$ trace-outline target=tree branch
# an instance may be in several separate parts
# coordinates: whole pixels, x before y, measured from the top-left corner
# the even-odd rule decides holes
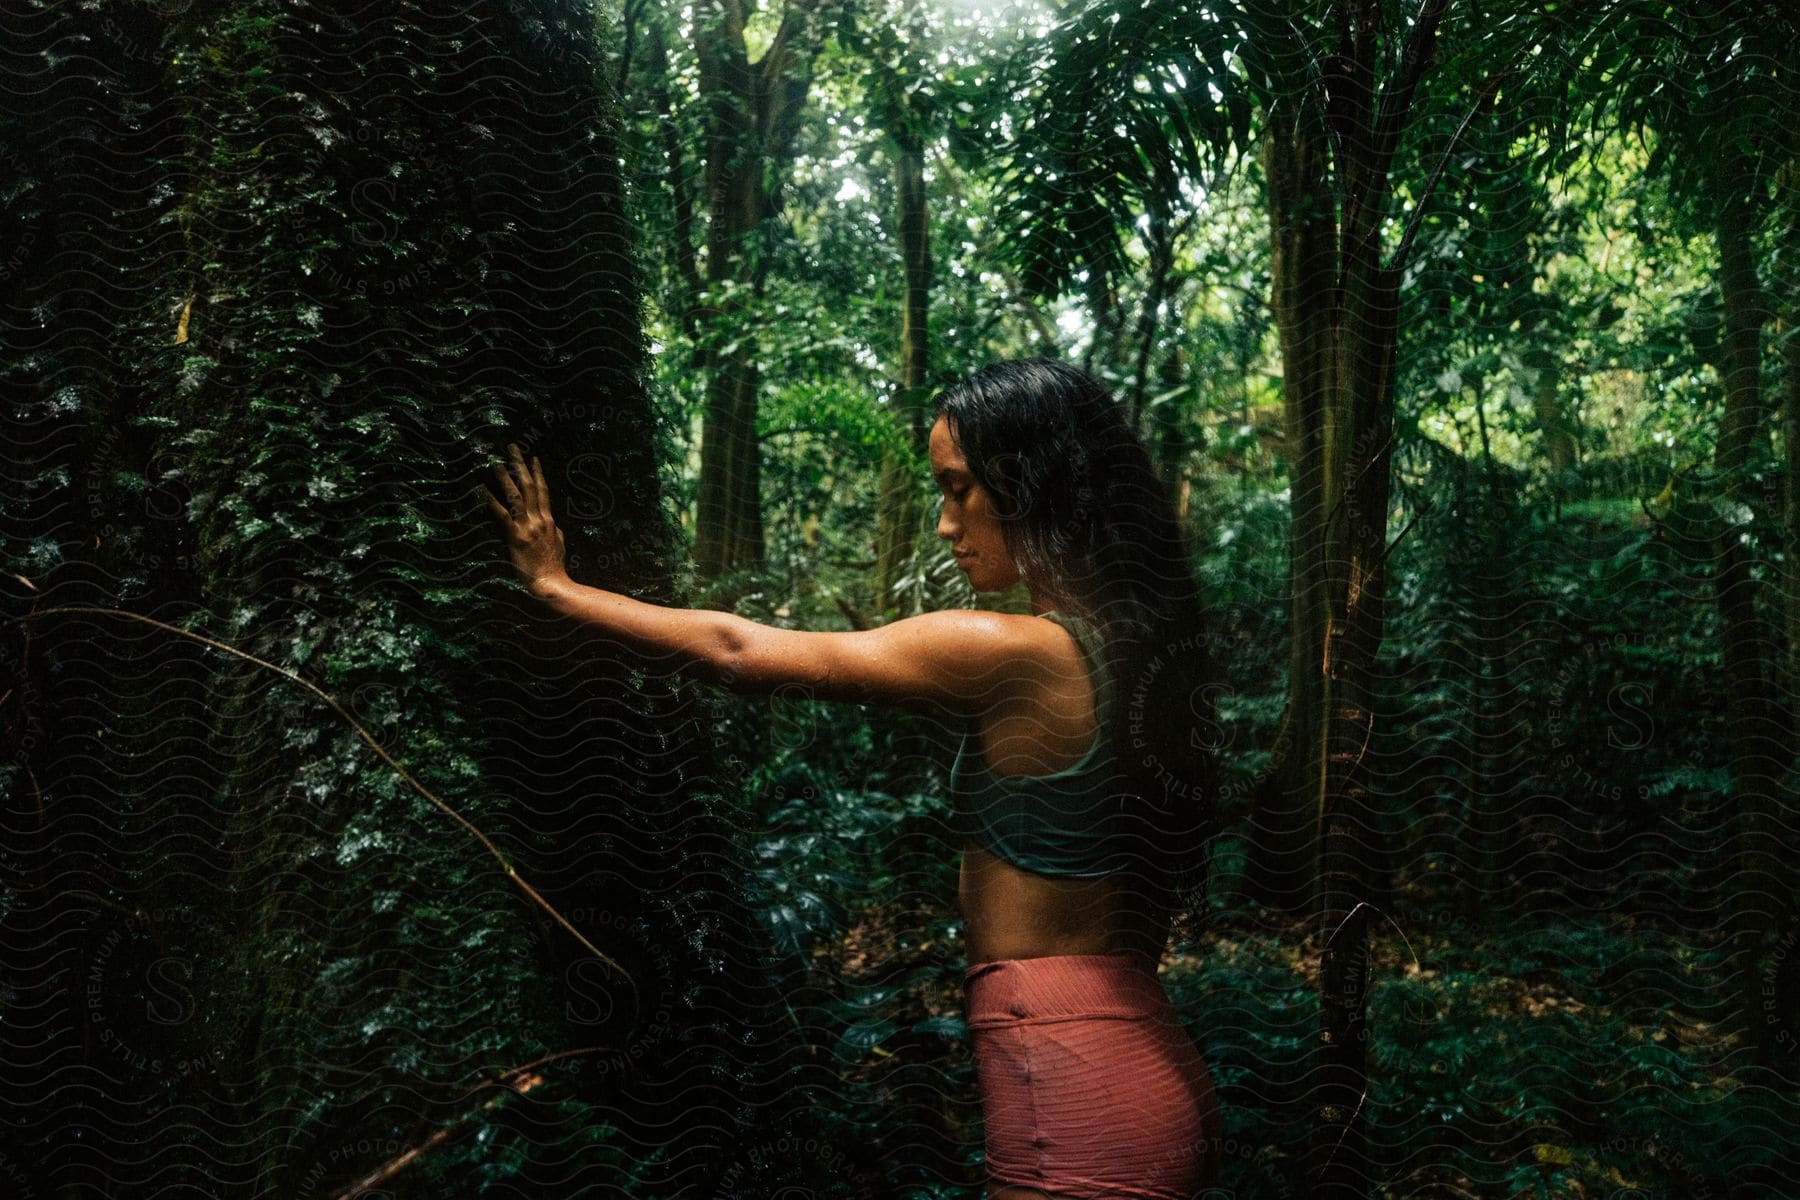
[[[1406,118],[1412,107],[1416,91],[1434,51],[1437,33],[1449,0],[1422,0],[1395,71],[1382,88],[1377,112],[1373,119],[1366,168],[1369,193],[1388,194],[1385,184]],[[1347,206],[1354,204],[1344,220],[1345,237],[1370,244],[1380,235],[1381,213],[1365,210],[1361,191],[1347,199]]]
[[[1388,268],[1397,273],[1403,271],[1427,205],[1452,155],[1461,141],[1464,133],[1475,118],[1491,107],[1504,74],[1506,70],[1489,77],[1476,104],[1465,116],[1444,152],[1415,205],[1399,246]]]

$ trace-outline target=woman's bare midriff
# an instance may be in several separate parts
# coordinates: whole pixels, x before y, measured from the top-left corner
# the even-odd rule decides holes
[[[970,840],[963,846],[959,884],[959,900],[970,963],[1070,954],[1102,954],[1137,949],[1160,961],[1168,937],[1169,918],[1133,875],[1114,875],[1089,879],[1043,876],[1012,865]]]

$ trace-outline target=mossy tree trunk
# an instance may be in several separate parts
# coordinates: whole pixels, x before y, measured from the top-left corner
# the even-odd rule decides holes
[[[37,615],[9,635],[13,728],[41,730],[5,770],[8,876],[35,881],[0,917],[8,961],[34,975],[32,1052],[7,1044],[8,1091],[56,1097],[8,1134],[7,1156],[58,1193],[180,1188],[247,1196],[327,1195],[454,1131],[382,1185],[387,1194],[458,1195],[515,1185],[544,1195],[589,1185],[663,1196],[707,1191],[773,1110],[756,1090],[773,1076],[760,938],[742,909],[733,781],[697,772],[716,713],[689,688],[638,682],[627,649],[551,619],[513,584],[493,520],[473,493],[498,445],[515,438],[543,456],[576,579],[669,603],[678,542],[657,498],[657,463],[672,441],[645,399],[636,276],[617,163],[617,110],[598,60],[608,32],[590,7],[497,2],[460,7],[250,3],[12,7],[26,47],[7,61],[5,132],[28,185],[5,202],[38,248],[11,265],[3,298],[9,445],[25,448],[4,495],[8,616]],[[635,982],[635,991],[535,904],[465,828],[418,793],[313,692],[264,667],[124,616],[45,612],[67,604],[132,610],[217,639],[323,688],[424,786],[491,836],[523,878]],[[549,1057],[512,1090],[489,1083],[510,1068]]]

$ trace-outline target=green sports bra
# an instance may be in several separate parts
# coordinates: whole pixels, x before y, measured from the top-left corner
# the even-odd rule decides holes
[[[1073,765],[1047,775],[1008,777],[995,774],[982,757],[979,716],[971,717],[950,773],[953,829],[1013,865],[1043,875],[1099,877],[1129,870],[1145,871],[1158,857],[1157,840],[1119,763],[1112,721],[1115,686],[1105,663],[1100,632],[1090,619],[1052,611],[1041,615],[1067,628],[1082,649],[1094,684],[1097,730],[1088,751]]]

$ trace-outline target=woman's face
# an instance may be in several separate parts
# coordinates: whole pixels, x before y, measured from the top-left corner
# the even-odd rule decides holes
[[[959,449],[955,446],[947,418],[939,416],[929,436],[929,454],[933,474],[944,497],[936,534],[950,543],[959,568],[967,573],[972,587],[979,592],[1000,591],[1019,581],[1020,575],[1007,552],[990,494],[974,480]]]

